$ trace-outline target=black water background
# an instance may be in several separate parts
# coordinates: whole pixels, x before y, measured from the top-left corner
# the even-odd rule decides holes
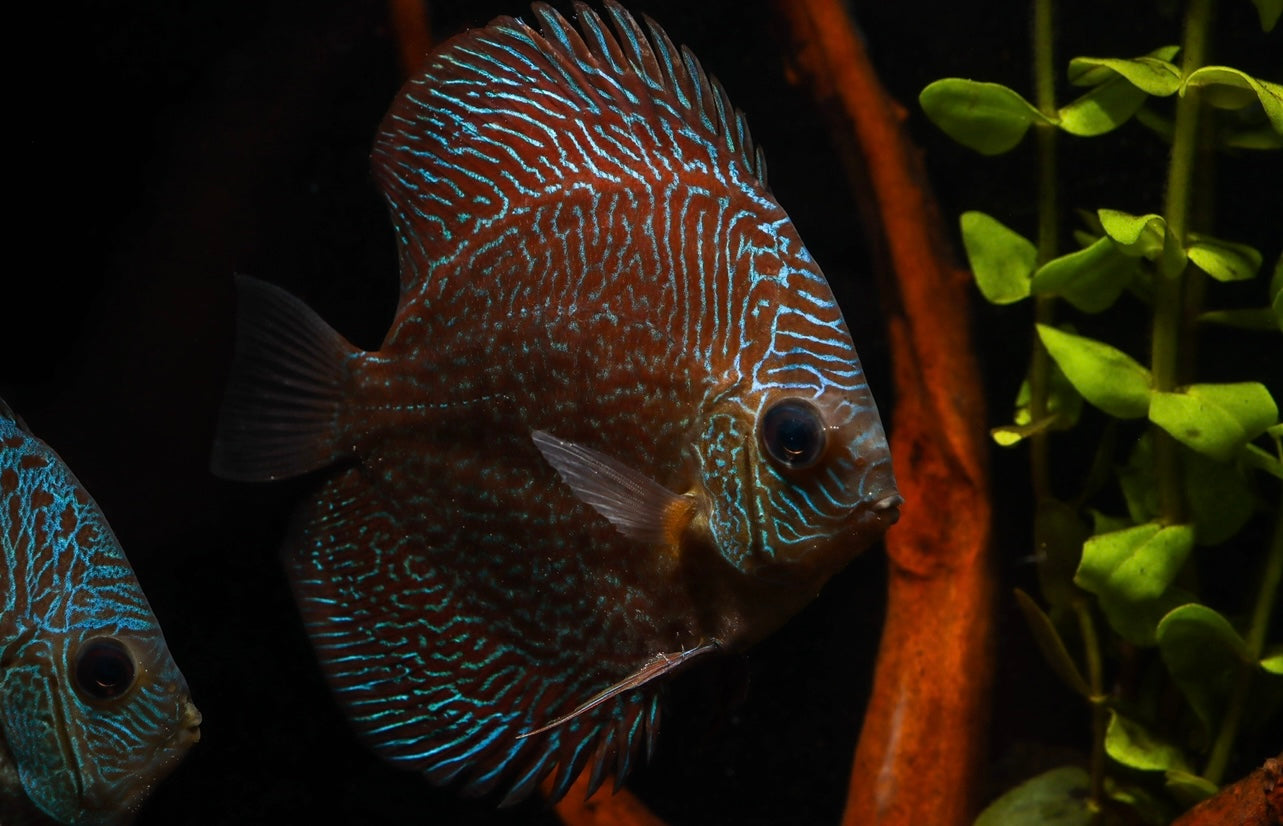
[[[119,4],[75,0],[55,6],[24,6],[7,28],[31,50],[11,74],[12,255],[0,292],[0,393],[66,460],[99,501],[123,542],[205,715],[204,740],[147,806],[138,824],[363,823],[554,823],[539,802],[496,813],[492,801],[465,801],[378,762],[350,735],[313,662],[275,555],[295,488],[240,486],[216,481],[205,470],[214,418],[232,349],[234,272],[276,281],[300,296],[358,345],[377,346],[396,300],[393,238],[367,166],[372,135],[400,81],[383,3],[372,0],[320,3],[239,0]],[[631,783],[670,823],[836,824],[871,674],[882,604],[883,563],[875,550],[838,577],[801,617],[747,655],[684,679],[673,694],[656,760]],[[722,79],[768,153],[772,184],[842,300],[875,393],[890,406],[888,351],[853,201],[827,140],[824,122],[803,88],[791,85],[790,44],[767,3],[653,1],[631,4],[655,17]],[[862,3],[855,4],[884,82],[907,105],[945,215],[980,207],[1032,233],[1032,157],[1027,148],[1000,159],[981,159],[938,136],[911,103],[921,87],[938,76],[963,75],[1029,89],[1026,4]],[[1002,656],[993,733],[995,786],[1081,745],[1086,713],[1040,664],[1018,616],[1004,599],[999,640]],[[1068,204],[1158,212],[1166,153],[1148,133],[1133,124],[1106,142],[1064,141]],[[1061,28],[1061,53],[1134,54],[1179,39],[1176,21],[1141,4],[1079,3]],[[1278,253],[1280,174],[1274,161],[1272,203],[1256,155],[1222,161],[1217,184],[1222,221],[1242,239]],[[1001,422],[1019,376],[1027,317],[973,303],[993,425]],[[1030,587],[1023,456],[994,454],[1003,583]],[[1223,3],[1219,59],[1279,81],[1278,34],[1261,36],[1248,3]],[[1259,375],[1264,339],[1248,336],[1207,348],[1202,358],[1226,379]],[[521,2],[435,2],[439,34],[525,9]],[[1245,579],[1241,552],[1225,556],[1230,586]],[[1140,327],[1119,334],[1137,344],[1147,332]]]

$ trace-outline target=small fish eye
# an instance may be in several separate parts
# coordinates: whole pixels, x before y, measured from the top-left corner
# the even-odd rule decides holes
[[[760,431],[762,443],[768,455],[776,462],[788,469],[804,469],[812,466],[823,456],[826,445],[826,435],[823,421],[818,411],[812,404],[802,399],[790,398],[776,403],[769,408],[762,417]]]
[[[112,638],[95,638],[85,643],[78,654],[75,667],[75,681],[78,689],[90,700],[101,701],[116,699],[124,694],[133,686],[136,670],[133,656],[124,644]]]

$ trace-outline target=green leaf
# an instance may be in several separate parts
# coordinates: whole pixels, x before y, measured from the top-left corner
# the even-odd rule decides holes
[[[1193,528],[1189,525],[1161,526],[1153,521],[1145,524],[1089,538],[1084,544],[1081,562],[1074,580],[1079,586],[1099,596],[1111,594],[1128,601],[1138,601],[1156,598],[1163,594],[1179,572],[1193,546]]]
[[[1098,597],[1098,603],[1111,629],[1123,639],[1136,646],[1147,647],[1156,645],[1156,630],[1161,619],[1177,607],[1195,600],[1195,596],[1173,585],[1167,592],[1155,598],[1140,600],[1130,600],[1113,593],[1107,593]]]
[[[1181,449],[1180,454],[1183,486],[1191,520],[1194,525],[1196,543],[1205,546],[1215,546],[1232,538],[1251,518],[1255,505],[1255,494],[1244,469],[1237,463],[1218,461],[1198,452]]]
[[[1283,11],[1283,0],[1252,0],[1257,8],[1262,30],[1269,33],[1274,27]]]
[[[1160,271],[1169,275],[1177,274],[1185,267],[1186,255],[1178,240],[1168,233],[1165,221],[1161,216],[1154,214],[1138,216],[1116,210],[1102,209],[1097,212],[1104,232],[1117,243],[1125,254],[1159,262]]]
[[[1168,826],[1174,814],[1170,812],[1170,804],[1161,800],[1141,785],[1121,782],[1121,778],[1110,777],[1107,773],[1105,780],[1105,789],[1108,800],[1118,804],[1109,808],[1119,813],[1126,813],[1126,822],[1135,826]],[[1119,826],[1120,821],[1107,816],[1101,821],[1108,826]]]
[[[1251,517],[1255,502],[1255,496],[1244,469],[1236,463],[1221,462],[1182,447],[1179,452],[1182,486],[1197,544],[1206,546],[1219,544],[1234,536]],[[1115,471],[1127,505],[1132,524],[1140,524],[1156,518],[1160,512],[1151,435],[1147,432],[1139,438],[1126,463]],[[1095,533],[1104,531],[1099,526]]]
[[[1276,329],[1278,323],[1275,309],[1270,307],[1211,311],[1200,313],[1196,319],[1201,323],[1216,324],[1241,329],[1263,331],[1272,331]]]
[[[1051,620],[1028,595],[1019,589],[1015,589],[1016,602],[1024,615],[1039,648],[1054,672],[1073,690],[1085,698],[1090,700],[1092,696],[1089,686],[1071,657],[1064,643]]]
[[[932,82],[919,94],[919,102],[927,116],[955,141],[986,155],[1000,154],[1016,147],[1031,124],[1052,122],[1012,89],[998,84],[955,78],[949,78]]]
[[[1051,430],[1051,426],[1057,419],[1053,416],[1047,416],[1038,422],[1024,425],[1004,425],[995,427],[990,430],[990,435],[996,444],[1002,447],[1012,447],[1024,440],[1038,433]]]
[[[1013,303],[1030,295],[1030,277],[1034,270],[1037,254],[1035,245],[987,214],[976,211],[969,211],[962,214],[960,221],[962,237],[970,265],[981,293],[991,303],[1001,305]]]
[[[1165,219],[1158,214],[1149,214],[1138,216],[1112,209],[1100,209],[1097,213],[1102,229],[1111,238],[1129,255],[1142,256],[1152,260],[1163,248],[1167,233]]]
[[[1212,609],[1200,604],[1187,604],[1173,610],[1160,621],[1156,633],[1159,649],[1168,670],[1204,726],[1205,734],[1214,731],[1222,716],[1226,700],[1243,667],[1252,663],[1244,641],[1224,617]]]
[[[1238,109],[1256,102],[1260,103],[1273,129],[1283,135],[1283,86],[1254,78],[1236,69],[1222,66],[1206,66],[1192,72],[1184,81],[1184,88],[1201,88],[1203,99],[1216,108]]]
[[[1262,256],[1258,251],[1247,245],[1223,241],[1208,236],[1190,233],[1190,242],[1186,248],[1189,260],[1218,281],[1226,282],[1250,279],[1255,276],[1262,264]]]
[[[1090,777],[1083,768],[1076,766],[1064,766],[1037,776],[1006,792],[982,811],[973,826],[1088,826],[1093,818],[1087,804],[1090,797]]]
[[[1073,58],[1069,63],[1068,78],[1073,85],[1090,86],[1097,85],[1115,76],[1123,77],[1133,86],[1149,95],[1164,97],[1177,92],[1180,87],[1181,71],[1169,61],[1179,52],[1179,46],[1169,45],[1155,50],[1142,57],[1131,59],[1079,57]]]
[[[1192,600],[1185,593],[1168,585],[1179,571],[1192,546],[1192,530],[1187,526],[1160,527],[1155,522],[1092,537],[1084,544],[1082,561],[1074,581],[1082,588],[1097,595],[1099,604],[1110,625],[1120,636],[1136,645],[1146,646],[1155,644],[1157,626],[1162,617],[1178,606]]]
[[[1097,86],[1058,110],[1058,125],[1061,130],[1078,137],[1093,137],[1110,132],[1127,121],[1139,110],[1146,100],[1147,94],[1121,77],[1115,77]]]
[[[1220,789],[1216,784],[1192,773],[1173,770],[1165,772],[1165,784],[1169,791],[1186,806],[1192,806],[1217,793]]]
[[[1172,393],[1154,392],[1149,410],[1149,420],[1192,449],[1222,461],[1228,461],[1250,440],[1261,434],[1278,420],[1278,409],[1268,390],[1259,382],[1225,384],[1194,384]]]
[[[1052,358],[1078,392],[1089,402],[1116,418],[1138,418],[1145,415],[1149,407],[1152,381],[1150,372],[1125,353],[1099,341],[1065,332],[1040,323],[1037,328],[1040,337]]]
[[[1051,260],[1034,272],[1031,284],[1032,293],[1043,295],[1056,295],[1062,297],[1079,310],[1090,313],[1099,312],[1111,306],[1130,283],[1136,271],[1135,261],[1121,253],[1113,240],[1103,236],[1089,247]]]
[[[1106,732],[1105,749],[1111,758],[1123,765],[1145,771],[1174,771],[1190,772],[1190,767],[1180,749],[1154,735],[1138,722],[1125,717],[1114,710],[1109,710],[1110,717]]]
[[[1271,674],[1283,676],[1283,648],[1267,656],[1260,660],[1260,666],[1267,672]]]
[[[1266,125],[1257,127],[1249,126],[1242,127],[1226,126],[1218,129],[1216,135],[1217,145],[1224,148],[1243,149],[1255,151],[1269,151],[1283,148],[1283,135]]]

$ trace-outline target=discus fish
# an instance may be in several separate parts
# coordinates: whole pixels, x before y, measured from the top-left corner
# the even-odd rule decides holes
[[[444,43],[398,94],[377,135],[372,163],[397,233],[401,280],[396,318],[378,351],[359,351],[296,298],[262,282],[241,278],[238,348],[214,451],[214,472],[239,481],[277,480],[323,469],[286,558],[297,600],[332,687],[356,728],[383,757],[472,794],[506,791],[505,803],[522,798],[555,770],[551,793],[559,797],[586,766],[593,791],[611,773],[619,784],[658,731],[658,688],[671,673],[715,651],[739,648],[764,636],[813,598],[825,581],[894,522],[900,507],[883,430],[843,318],[825,279],[767,186],[765,162],[720,84],[649,19],[643,25],[610,0],[604,16],[577,4],[578,30],[546,4],[533,6],[541,31],[507,16]]]
[[[52,821],[65,824],[112,824],[128,822],[157,782],[164,778],[199,738],[200,715],[191,702],[187,684],[172,659],[159,626],[119,544],[97,505],[54,451],[31,434],[0,399],[0,656],[0,823],[8,825]]]

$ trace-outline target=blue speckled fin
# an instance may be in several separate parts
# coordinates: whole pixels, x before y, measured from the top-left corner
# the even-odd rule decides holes
[[[213,447],[211,469],[217,476],[238,481],[265,481],[296,476],[329,465],[338,458],[338,413],[343,403],[348,358],[361,353],[298,299],[278,287],[253,278],[237,276],[239,303],[235,357]]]
[[[598,451],[570,441],[560,439],[544,431],[532,431],[532,439],[543,456],[578,497],[604,517],[624,535],[643,542],[668,544],[675,541],[693,513],[694,503],[691,497],[675,494],[643,474]]]
[[[589,769],[594,788],[613,772],[618,782],[628,773],[638,752],[650,752],[659,723],[658,692],[650,680],[612,692],[550,730],[520,736],[544,720],[557,716],[571,699],[564,688],[575,683],[558,655],[542,660],[495,633],[495,628],[462,590],[425,535],[405,529],[396,503],[386,498],[358,465],[333,474],[297,515],[286,563],[300,610],[328,681],[361,737],[386,760],[422,773],[436,784],[456,784],[465,795],[504,793],[503,803],[513,804],[532,793],[552,774],[552,797],[562,796],[582,770]],[[396,559],[397,588],[374,587],[388,559]]]

